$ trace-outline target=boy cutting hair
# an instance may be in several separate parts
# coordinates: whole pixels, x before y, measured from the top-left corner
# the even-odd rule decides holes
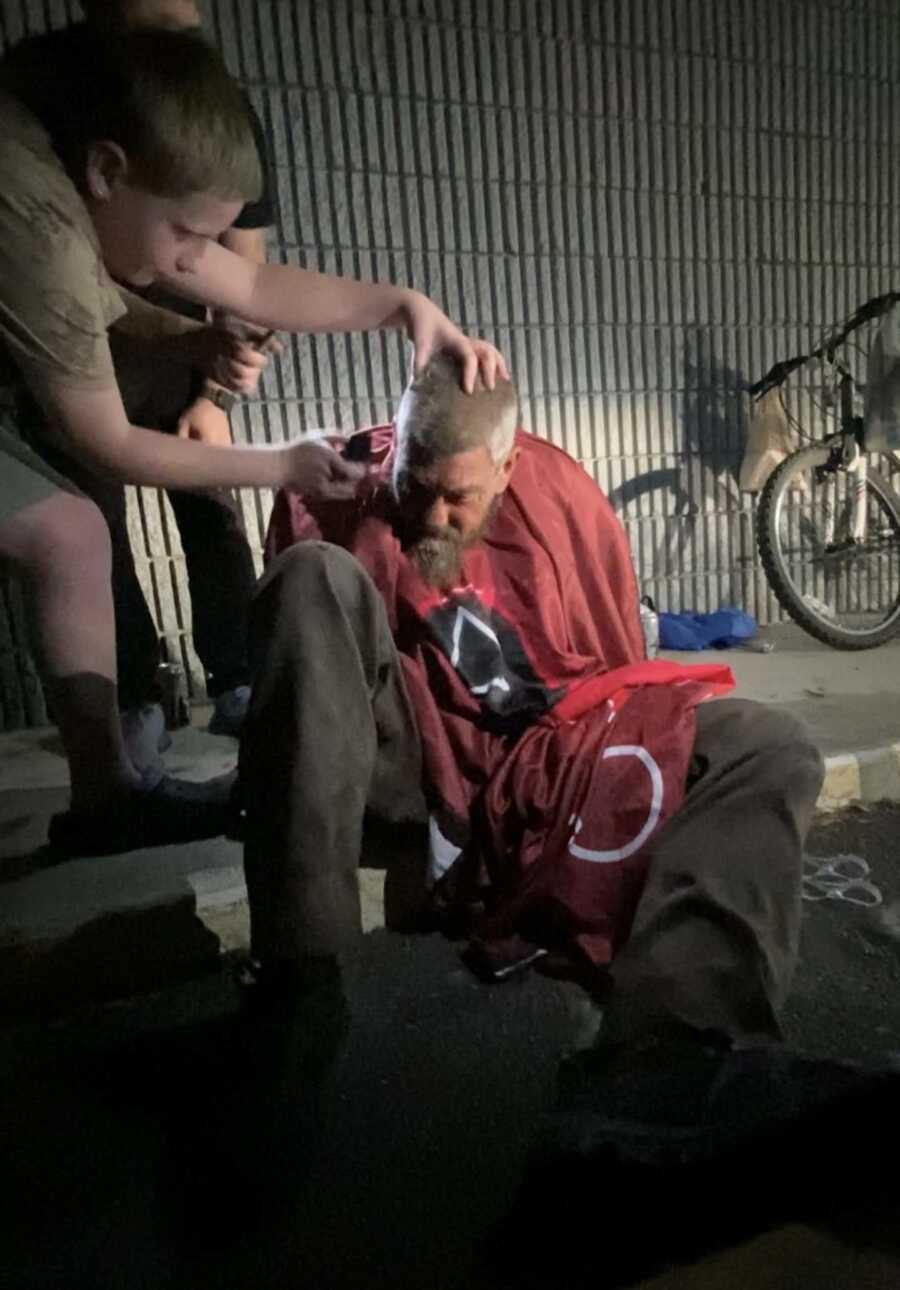
[[[313,497],[348,496],[359,471],[322,443],[303,442],[274,447],[233,447],[161,435],[129,424],[115,378],[106,331],[112,325],[166,351],[174,362],[204,367],[224,344],[239,365],[240,350],[209,328],[158,309],[116,286],[162,282],[173,291],[270,330],[329,332],[404,327],[415,345],[418,367],[438,348],[458,354],[464,365],[464,384],[470,389],[480,367],[487,384],[506,369],[492,345],[467,339],[425,296],[406,288],[338,279],[289,266],[253,264],[217,244],[246,201],[258,197],[261,173],[246,103],[216,52],[192,32],[148,30],[98,37],[85,31],[79,55],[37,59],[26,42],[0,64],[0,379],[2,482],[0,486],[0,554],[18,568],[29,593],[48,690],[70,762],[73,808],[56,829],[70,849],[105,849],[221,830],[221,795],[142,780],[125,754],[116,712],[114,631],[110,593],[108,537],[99,514],[41,455],[48,440],[70,460],[127,482],[179,488],[286,486]]]

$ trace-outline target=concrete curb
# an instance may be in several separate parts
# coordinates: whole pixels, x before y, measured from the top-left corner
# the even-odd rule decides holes
[[[217,915],[222,911],[227,911],[246,903],[247,895],[242,864],[194,871],[187,875],[187,881],[193,890],[197,916],[213,930],[218,931]],[[358,872],[362,931],[367,932],[384,926],[384,871],[379,869],[361,867]]]
[[[48,1007],[50,1011],[154,989],[216,965],[220,947],[234,950],[247,942],[247,896],[240,862],[185,870],[182,857],[160,856],[139,864],[131,855],[84,861],[34,873],[4,885],[4,915],[0,938],[0,1015],[18,1016]],[[899,742],[865,750],[828,756],[818,808],[824,812],[887,800],[900,801],[900,746]],[[383,870],[362,868],[359,877],[363,931],[384,927]]]
[[[7,1019],[61,1011],[92,1003],[151,991],[212,969],[219,960],[219,939],[198,919],[196,893],[173,861],[158,860],[155,865],[136,865],[132,856],[87,859],[42,870],[3,885],[3,923],[0,929],[0,1017]]]
[[[876,803],[887,800],[900,802],[900,743],[894,743],[876,748],[832,756],[825,759],[825,777],[817,808],[823,811],[834,811],[856,804]]]

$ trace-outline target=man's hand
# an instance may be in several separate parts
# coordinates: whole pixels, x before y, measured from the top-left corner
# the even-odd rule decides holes
[[[509,380],[509,372],[504,359],[497,349],[486,340],[469,338],[429,299],[417,292],[411,292],[404,309],[407,332],[415,348],[415,373],[421,372],[433,354],[443,351],[454,355],[463,362],[463,388],[468,393],[472,393],[479,372],[486,388],[493,389],[497,378]]]
[[[262,372],[268,363],[270,353],[282,347],[274,339],[268,342],[264,349],[260,349],[253,341],[245,339],[231,332],[214,327],[210,327],[197,334],[196,342],[198,346],[197,365],[204,374],[216,383],[235,393],[246,395],[255,393]]]
[[[312,500],[329,500],[348,499],[355,496],[359,485],[365,474],[364,467],[347,462],[341,455],[321,440],[299,442],[283,450],[285,466],[283,486]]]
[[[185,409],[178,421],[176,432],[179,437],[193,439],[204,443],[222,446],[231,446],[232,442],[230,423],[228,414],[209,399],[201,396]]]

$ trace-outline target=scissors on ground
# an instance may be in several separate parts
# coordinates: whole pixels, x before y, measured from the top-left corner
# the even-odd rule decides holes
[[[850,854],[844,854],[826,858],[804,856],[803,865],[802,892],[803,900],[818,901],[826,899],[840,900],[852,904],[873,907],[883,904],[883,893],[869,879],[871,872],[868,862],[862,857]]]

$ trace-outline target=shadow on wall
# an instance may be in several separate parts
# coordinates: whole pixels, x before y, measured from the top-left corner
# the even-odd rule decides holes
[[[747,433],[748,411],[745,374],[726,366],[714,352],[711,329],[698,328],[686,334],[676,430],[680,439],[666,455],[675,462],[649,470],[612,489],[609,499],[631,532],[641,590],[652,596],[660,608],[672,610],[712,610],[727,602],[755,611],[758,594],[752,503],[739,492],[738,477]]]
[[[26,726],[37,726],[45,724],[48,718],[38,673],[30,648],[30,634],[28,616],[19,581],[9,570],[0,570],[0,731],[16,730]]]

